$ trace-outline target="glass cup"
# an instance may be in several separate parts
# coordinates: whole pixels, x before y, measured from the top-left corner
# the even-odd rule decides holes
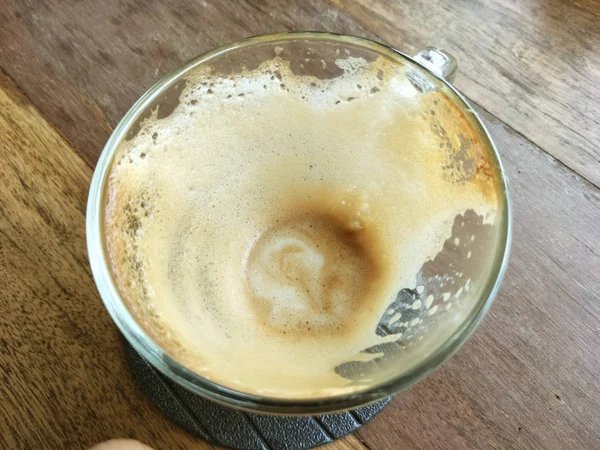
[[[87,209],[87,243],[93,275],[101,296],[112,318],[131,345],[158,370],[186,388],[211,400],[251,411],[278,414],[319,414],[351,409],[380,400],[408,387],[429,374],[458,350],[475,329],[488,310],[498,290],[507,265],[511,236],[511,214],[507,185],[498,153],[484,125],[464,97],[449,84],[456,71],[456,62],[452,56],[436,48],[428,48],[411,57],[381,44],[355,37],[313,32],[298,32],[254,37],[219,48],[196,58],[158,82],[133,105],[112,133],[98,162],[91,185]],[[455,217],[452,232],[437,255],[424,263],[414,283],[401,289],[381,318],[375,332],[386,338],[386,343],[364,349],[364,353],[377,355],[367,361],[362,358],[337,366],[335,372],[359,386],[355,392],[322,398],[289,399],[264,397],[234,390],[204,378],[173,359],[151,339],[125,306],[113,281],[107,261],[103,233],[104,190],[115,152],[123,141],[131,139],[139,132],[141,123],[154,112],[159,118],[167,116],[177,107],[186,78],[197,69],[211,66],[214,73],[230,73],[256,67],[276,56],[288,62],[294,74],[322,79],[339,76],[341,69],[334,61],[346,58],[361,58],[370,62],[382,56],[402,68],[418,96],[442,91],[466,120],[465,124],[478,139],[498,177],[496,213],[492,222],[486,221],[470,209]],[[457,151],[457,165],[473,168],[474,163],[465,152]],[[459,133],[439,127],[431,133]]]

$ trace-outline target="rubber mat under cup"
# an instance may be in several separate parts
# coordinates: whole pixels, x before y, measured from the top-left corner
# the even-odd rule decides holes
[[[390,402],[391,398],[351,411],[342,413],[307,417],[292,417],[254,414],[241,411],[207,400],[189,391],[163,376],[135,351],[129,344],[125,342],[125,353],[135,377],[146,395],[172,421],[187,431],[208,441],[226,447],[243,450],[299,450],[324,445],[355,431],[376,415]]]

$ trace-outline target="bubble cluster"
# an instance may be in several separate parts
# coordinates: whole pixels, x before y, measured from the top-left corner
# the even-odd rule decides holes
[[[231,75],[198,66],[178,87],[179,104],[168,114],[152,108],[135,135],[121,145],[112,166],[106,193],[105,226],[107,248],[114,280],[128,308],[147,333],[174,358],[205,377],[245,392],[282,397],[324,396],[361,389],[336,372],[337,367],[358,358],[373,359],[377,353],[362,350],[390,344],[388,336],[404,336],[408,341],[394,344],[399,348],[422,336],[428,323],[465,295],[454,288],[459,273],[437,275],[435,290],[431,279],[405,291],[419,276],[426,277],[425,265],[446,245],[467,245],[475,261],[479,242],[463,237],[447,242],[452,233],[454,217],[470,209],[482,214],[494,211],[495,201],[479,177],[476,184],[464,181],[477,175],[452,159],[445,143],[458,144],[457,129],[469,129],[461,116],[443,117],[449,111],[444,93],[420,93],[406,77],[404,67],[383,58],[371,62],[350,57],[334,61],[340,76],[324,79],[293,74],[288,63],[277,57],[256,68]],[[479,154],[474,138],[468,137],[467,155]],[[431,116],[445,133],[431,134]],[[388,308],[398,299],[400,308]],[[466,293],[470,284],[461,283]]]

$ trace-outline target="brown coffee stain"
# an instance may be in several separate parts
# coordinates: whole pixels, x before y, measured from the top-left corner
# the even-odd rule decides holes
[[[489,202],[497,202],[502,183],[499,169],[494,156],[490,151],[490,144],[485,136],[480,133],[474,115],[467,116],[465,110],[458,105],[456,99],[450,98],[447,92],[437,91],[423,96],[420,101],[425,121],[429,126],[433,137],[442,151],[437,155],[442,158],[442,163],[446,169],[445,177],[452,182],[459,185],[468,183],[476,187]]]
[[[376,304],[381,295],[380,289],[384,278],[390,275],[390,265],[386,258],[385,241],[361,199],[348,193],[340,193],[330,186],[319,186],[309,191],[303,191],[283,199],[287,204],[282,207],[282,211],[290,211],[289,215],[280,217],[277,222],[264,231],[253,244],[246,263],[247,295],[253,311],[264,326],[277,334],[301,336],[333,335],[342,336],[348,334],[361,316]],[[292,300],[299,301],[303,307],[279,318],[274,312],[274,304]],[[253,286],[253,272],[266,272],[262,277],[268,276],[272,287],[271,291],[261,286]],[[292,295],[280,295],[281,299],[275,298],[282,287],[292,287],[294,291]],[[270,246],[276,246],[275,250],[265,258]],[[319,262],[318,267],[310,267],[316,258]],[[277,245],[287,239],[285,246]]]

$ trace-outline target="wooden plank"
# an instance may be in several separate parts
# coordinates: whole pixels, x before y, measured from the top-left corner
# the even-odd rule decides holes
[[[513,449],[600,449],[600,270],[600,191],[484,112],[484,117],[499,147],[511,183],[514,215],[514,238],[510,264],[500,293],[488,316],[463,349],[436,373],[407,392],[399,394],[386,410],[371,426],[359,432],[360,437],[373,449]]]
[[[215,47],[253,35],[292,30],[321,30],[354,34],[365,34],[361,27],[334,8],[320,0],[223,2],[214,0],[193,1],[181,0],[122,0],[65,2],[58,0],[35,2],[16,0],[2,0],[0,10],[0,67],[14,79],[49,121],[81,152],[90,164],[94,165],[113,127],[140,95],[163,76],[188,60]]]
[[[123,357],[120,336],[99,298],[90,273],[85,244],[85,203],[92,170],[22,96],[4,76],[0,73],[0,186],[0,345],[0,449],[82,449],[107,438],[126,437],[138,439],[159,449],[207,449],[213,447],[183,432],[155,410],[133,381]],[[351,436],[330,446],[332,450],[358,450],[364,448],[355,437]]]
[[[460,63],[456,84],[460,90],[495,116],[600,188],[600,2],[587,0],[576,2],[557,0],[534,2],[526,0],[474,0],[450,2],[443,0],[420,2],[405,0],[386,2],[374,0],[329,0],[332,4],[354,17],[366,28],[399,49],[413,54],[425,46],[438,46],[455,55]]]
[[[524,2],[489,1],[409,3],[332,2],[347,15],[316,0],[305,2],[245,2],[123,1],[63,3],[56,0],[35,3],[4,0],[0,13],[0,65],[15,77],[38,106],[92,164],[113,126],[134,100],[159,77],[200,52],[247,35],[290,29],[324,29],[373,37],[349,15],[398,48],[411,52],[428,44],[447,48],[459,58],[458,88],[598,186],[599,16],[597,2]],[[599,192],[531,144],[486,115],[500,146],[512,183],[515,206],[515,241],[511,263],[500,297],[480,329],[460,353],[435,375],[403,395],[359,435],[370,448],[599,448],[599,300]],[[0,355],[4,388],[0,388],[2,417],[9,417],[0,427],[0,439],[10,439],[18,431],[34,449],[46,440],[50,447],[77,448],[104,437],[130,436],[161,445],[178,432],[149,410],[142,397],[127,407],[129,394],[136,390],[121,373],[122,361],[104,361],[102,350],[86,357],[90,340],[106,346],[100,349],[117,351],[116,333],[99,302],[89,276],[83,244],[83,213],[89,170],[69,153],[65,161],[56,154],[71,151],[46,124],[40,133],[20,114],[3,133],[12,140],[17,126],[29,130],[10,153],[12,162],[0,168],[3,190],[0,196],[0,241],[2,298],[19,299],[0,315],[0,339],[13,341],[10,353]],[[53,399],[77,383],[79,374],[106,376],[122,376],[103,392],[78,391],[64,406]],[[80,328],[66,325],[72,317],[97,317],[96,324],[72,322]],[[49,361],[58,367],[50,380],[43,376]],[[107,429],[95,429],[89,418],[101,418]],[[81,407],[81,417],[55,414]],[[93,400],[103,404],[99,412],[85,410]],[[37,323],[40,316],[54,324],[53,329]],[[22,109],[31,111],[12,96],[11,101]],[[15,412],[6,415],[9,397]],[[192,445],[185,435],[181,447]],[[51,279],[56,276],[67,294]],[[5,137],[0,151],[8,153]],[[14,244],[4,238],[10,231]],[[38,318],[23,320],[28,313]]]
[[[184,449],[210,448],[181,431],[155,412],[127,374],[119,336],[99,298],[91,277],[85,246],[85,205],[91,170],[33,108],[29,106],[4,77],[0,77],[0,160],[0,281],[0,417],[0,448],[71,448],[80,450],[98,441],[112,437],[133,437],[165,448],[175,441]]]
[[[460,89],[490,112],[595,184],[600,185],[600,3],[588,0],[583,2],[540,2],[498,0],[457,2],[380,2],[373,0],[331,1],[335,8],[321,0],[278,2],[273,0],[232,2],[171,0],[142,2],[138,0],[96,2],[89,0],[69,4],[55,0],[34,3],[15,0],[4,0],[0,12],[0,67],[17,80],[34,103],[75,146],[82,151],[90,163],[94,163],[110,131],[126,110],[146,88],[166,73],[192,57],[219,45],[251,35],[277,31],[305,29],[325,30],[378,38],[410,53],[428,45],[438,45],[458,56],[460,67],[457,84]]]

